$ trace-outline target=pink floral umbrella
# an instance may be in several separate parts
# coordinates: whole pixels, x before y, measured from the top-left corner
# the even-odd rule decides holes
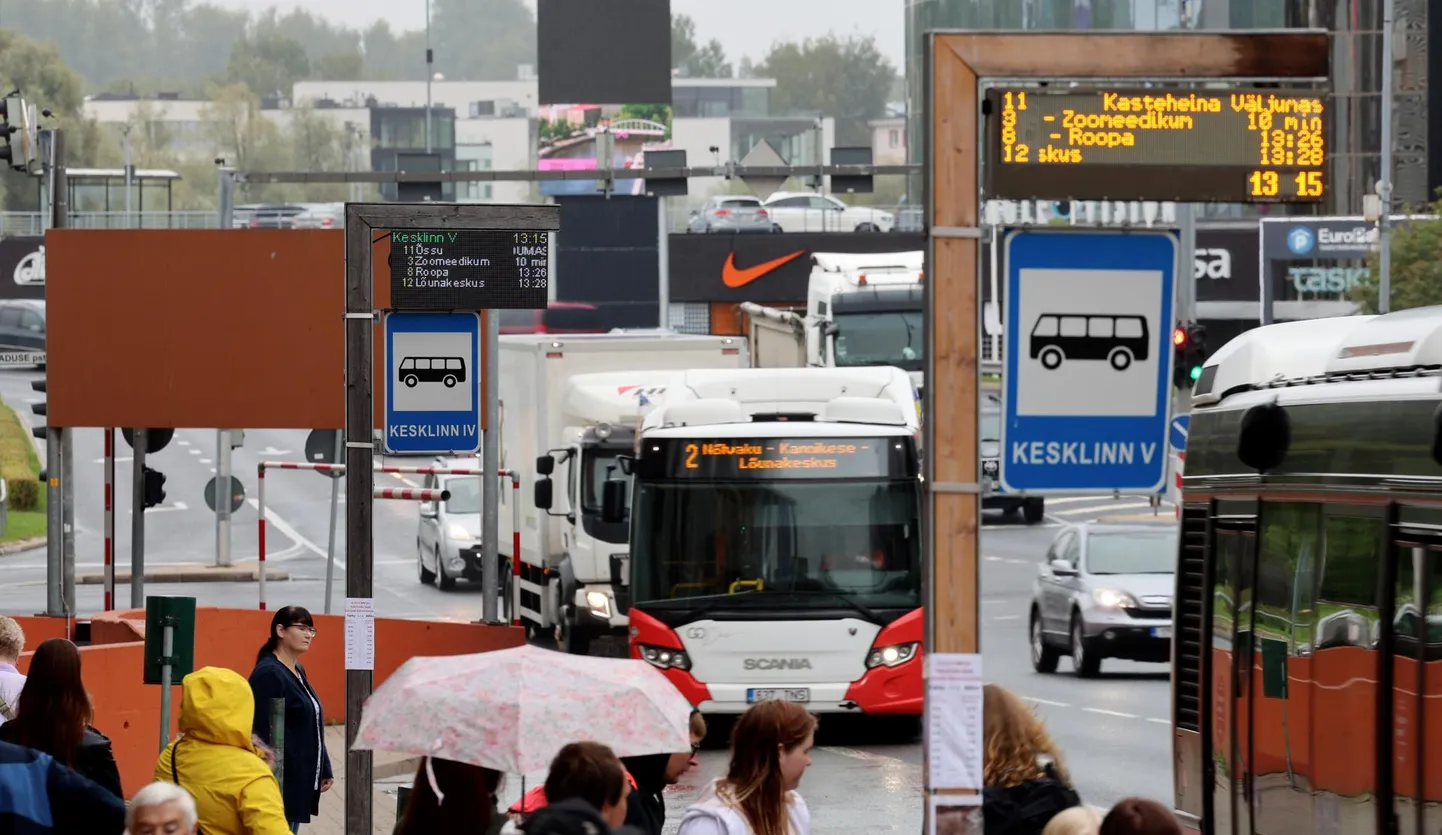
[[[545,770],[561,747],[574,741],[595,741],[609,746],[621,757],[688,751],[690,703],[659,670],[640,660],[587,657],[526,646],[465,656],[413,657],[398,669],[367,700],[354,747],[451,760],[519,775]]]

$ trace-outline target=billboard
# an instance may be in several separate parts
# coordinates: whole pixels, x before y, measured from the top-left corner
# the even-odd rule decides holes
[[[765,303],[805,303],[814,252],[854,253],[859,254],[917,251],[925,248],[925,235],[918,233],[789,233],[785,234],[672,234],[669,241],[670,300],[674,303],[750,302]]]
[[[41,236],[0,237],[0,299],[22,299],[45,300],[46,255],[45,238]]]
[[[671,105],[671,17],[670,0],[537,0],[538,102],[542,105],[569,102],[635,102]]]
[[[671,150],[672,110],[670,105],[627,104],[617,105],[580,104],[556,104],[539,107],[536,156],[538,170],[594,171],[601,167],[601,161],[609,158],[611,168],[619,174],[628,170],[643,168],[646,150]],[[540,193],[547,196],[583,196],[599,194],[599,179],[575,179],[540,181]],[[640,196],[645,194],[645,181],[637,178],[616,179],[613,194]]]

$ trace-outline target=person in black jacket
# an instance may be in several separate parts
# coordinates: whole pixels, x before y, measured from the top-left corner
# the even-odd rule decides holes
[[[33,833],[37,835],[79,833],[90,835],[122,835],[126,827],[126,807],[121,798],[40,751],[0,741],[0,832]]]
[[[332,767],[324,741],[324,714],[317,695],[309,683],[298,658],[309,650],[316,632],[312,615],[300,606],[286,606],[277,611],[272,620],[270,636],[258,653],[257,662],[249,681],[255,700],[253,733],[268,745],[275,748],[271,725],[271,699],[285,699],[283,751],[275,752],[283,758],[283,794],[286,816],[293,832],[319,812],[320,795],[333,785]]]
[[[82,679],[80,652],[74,644],[64,638],[53,638],[41,643],[32,657],[26,682],[17,701],[15,718],[0,726],[0,740],[46,753],[60,763],[106,789],[123,801],[124,795],[110,740],[92,726],[93,708]]]
[[[663,794],[665,788],[678,782],[682,775],[693,765],[694,757],[706,735],[706,724],[700,712],[693,710],[690,716],[691,747],[689,751],[673,753],[622,758],[623,765],[635,780],[636,790],[629,796],[625,822],[645,835],[661,835],[666,817],[666,807]]]

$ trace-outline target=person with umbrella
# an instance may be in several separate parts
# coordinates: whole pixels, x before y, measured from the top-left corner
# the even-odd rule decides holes
[[[683,752],[622,758],[622,763],[633,778],[635,787],[628,804],[626,822],[646,835],[661,835],[665,823],[666,809],[663,793],[666,787],[676,784],[695,762],[695,756],[707,733],[705,720],[699,710],[693,710],[690,715],[691,749]]]
[[[404,813],[393,835],[428,835],[432,833],[473,832],[479,835],[496,835],[500,830],[504,820],[496,807],[496,797],[503,776],[497,771],[448,760],[427,757],[421,762]]]
[[[517,829],[525,835],[589,835],[600,832],[622,835],[642,835],[637,829],[625,825],[631,792],[631,788],[620,760],[609,747],[595,742],[572,742],[562,748],[553,761],[545,783],[548,804],[521,823]]]

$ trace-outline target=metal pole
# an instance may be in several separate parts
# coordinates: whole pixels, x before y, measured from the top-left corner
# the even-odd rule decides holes
[[[217,468],[215,498],[216,530],[216,567],[229,567],[231,563],[231,519],[230,502],[233,494],[231,432],[223,429],[217,431]]]
[[[68,618],[75,615],[75,525],[74,458],[73,429],[61,427],[55,430],[59,444],[61,517],[62,593],[63,611]],[[69,227],[70,212],[68,197],[68,180],[66,166],[65,133],[56,128],[52,133],[50,182],[53,193],[51,204],[53,212],[50,228],[61,229]]]
[[[162,642],[161,691],[160,751],[163,751],[169,742],[172,691],[172,659],[174,635],[174,627],[168,618],[164,626]]]
[[[104,431],[104,606],[104,610],[109,611],[115,608],[115,591],[114,504],[115,486],[114,449],[115,429],[108,426]]]
[[[263,463],[258,467],[257,476],[258,543],[258,608],[263,611],[267,609],[266,598],[266,507],[265,500],[266,468]]]
[[[433,52],[431,44],[430,0],[426,0],[425,8],[426,28],[426,99],[425,122],[425,132],[426,154],[432,153],[433,147],[431,122],[432,120],[432,83],[434,75],[433,68]]]
[[[1266,233],[1267,223],[1264,219],[1259,222],[1260,235],[1258,254],[1260,284],[1259,289],[1259,324],[1263,326],[1272,324],[1274,320],[1274,284],[1270,269],[1272,262],[1266,251]]]
[[[482,378],[485,390],[484,415],[482,438],[482,511],[483,621],[495,624],[498,620],[500,562],[498,558],[499,506],[501,490],[496,474],[499,468],[499,316],[497,311],[489,310],[484,313],[485,354],[485,373]]]
[[[132,194],[134,178],[134,169],[132,163],[131,145],[129,137],[132,127],[128,124],[122,127],[125,174],[124,175],[125,205],[125,228],[130,228],[132,224]]]
[[[324,614],[330,614],[332,610],[332,590],[337,531],[340,478],[331,477],[331,491],[324,602]],[[344,453],[343,439],[345,434],[337,429],[335,439],[335,461],[341,461]]]
[[[1179,203],[1176,208],[1179,231],[1179,253],[1176,292],[1176,315],[1182,322],[1196,322],[1196,272],[1195,263],[1196,241],[1196,228],[1194,208],[1191,203]]]
[[[657,196],[658,232],[658,289],[659,327],[665,329],[670,327],[669,306],[669,234],[666,197]],[[554,284],[554,276],[550,281]]]
[[[346,596],[370,603],[373,597],[373,551],[374,425],[373,356],[375,321],[370,226],[348,209],[346,225],[346,364],[345,471],[347,508],[346,549]],[[373,690],[373,669],[346,669],[346,755],[345,832],[370,833],[373,829],[373,761],[371,752],[354,748],[365,701]]]
[[[1390,313],[1390,269],[1391,261],[1390,240],[1393,152],[1393,95],[1394,61],[1395,0],[1384,0],[1383,11],[1381,101],[1381,142],[1380,177],[1377,187],[1381,210],[1378,222],[1379,241],[1378,278],[1378,313]]]
[[[133,465],[132,507],[131,572],[130,581],[131,607],[135,609],[144,609],[144,540],[145,532],[144,509],[144,473],[148,431],[143,428],[133,428]]]
[[[61,432],[58,428],[46,425],[46,452],[47,584],[47,615],[57,617],[65,615],[63,589],[63,505],[61,485],[63,474]]]
[[[233,226],[234,192],[235,179],[233,169],[221,166],[218,170],[218,225],[220,229],[229,229]]]

